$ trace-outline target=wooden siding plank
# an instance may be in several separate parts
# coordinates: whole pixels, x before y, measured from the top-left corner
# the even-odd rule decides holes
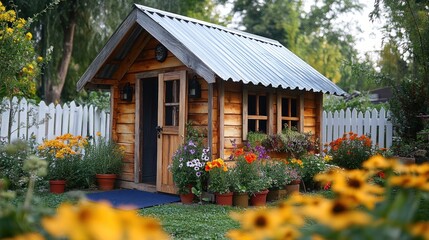
[[[136,122],[136,118],[139,116],[133,113],[119,113],[117,117],[117,123],[128,123],[132,124]],[[138,112],[137,110],[136,112]]]
[[[242,124],[242,116],[240,115],[233,115],[227,114],[229,115],[224,115],[224,125],[235,126],[241,126]]]

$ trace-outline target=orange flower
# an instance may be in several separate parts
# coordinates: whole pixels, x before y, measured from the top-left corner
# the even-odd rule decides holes
[[[240,156],[244,154],[244,151],[241,147],[240,149],[236,149],[234,153],[235,158],[236,157]]]
[[[246,159],[247,163],[251,164],[252,162],[256,160],[257,157],[256,154],[252,153],[247,153],[245,156],[245,161]]]

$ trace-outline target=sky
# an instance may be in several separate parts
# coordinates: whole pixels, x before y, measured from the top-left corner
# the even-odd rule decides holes
[[[360,57],[363,58],[368,51],[373,58],[377,55],[375,52],[381,49],[382,39],[381,29],[382,23],[379,21],[371,22],[370,19],[369,14],[373,9],[374,0],[359,0],[360,3],[364,5],[363,9],[361,12],[341,17],[341,21],[351,22],[352,24],[356,24],[362,29],[362,34],[356,31],[355,35],[357,40],[356,45]],[[225,6],[220,8],[220,11],[226,13],[230,11],[232,7],[231,3]],[[309,9],[312,4],[315,0],[304,0],[304,9]],[[233,21],[228,27],[236,28],[239,19],[233,19]]]

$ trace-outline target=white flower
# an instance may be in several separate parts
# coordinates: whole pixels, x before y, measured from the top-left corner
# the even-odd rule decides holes
[[[179,166],[179,168],[182,168],[183,167],[183,163],[180,163]]]
[[[197,171],[201,168],[197,166],[193,168],[195,169],[193,170]]]

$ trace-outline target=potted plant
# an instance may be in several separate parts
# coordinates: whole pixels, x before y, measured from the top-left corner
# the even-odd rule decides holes
[[[203,190],[203,184],[207,179],[207,173],[204,168],[209,159],[209,155],[210,153],[208,148],[204,148],[202,136],[188,123],[187,126],[187,133],[184,144],[180,145],[174,154],[169,169],[173,176],[173,180],[176,186],[178,194],[180,195],[182,203],[188,204],[192,202],[195,195],[197,195],[201,202],[201,198]]]
[[[285,187],[289,179],[287,175],[285,175],[286,164],[285,161],[281,160],[271,159],[273,160],[267,160],[266,164],[265,165],[265,169],[266,175],[270,177],[271,179],[271,183],[267,197],[267,201],[273,201],[281,199],[285,197],[286,195],[286,191]]]
[[[285,128],[282,133],[278,134],[273,134],[269,135],[262,141],[262,145],[268,150],[271,158],[277,158],[286,159],[291,157],[294,158],[299,158],[308,152],[314,150],[315,146],[311,133],[302,133],[297,131],[293,129]]]
[[[100,133],[97,133],[97,137],[93,141],[93,143],[88,145],[88,146],[85,150],[85,155],[84,160],[91,170],[92,174],[95,178],[97,182],[99,190],[109,190],[114,189],[115,183],[117,176],[121,173],[123,166],[123,162],[124,152],[123,148],[112,140],[101,136]]]
[[[205,165],[205,171],[209,173],[208,186],[208,191],[215,193],[216,197],[216,203],[219,205],[227,205],[231,206],[233,201],[233,194],[231,191],[231,184],[230,173],[228,170],[228,168],[222,159],[219,158],[209,162]]]
[[[300,174],[298,170],[292,167],[288,166],[285,170],[285,176],[287,176],[287,180],[286,187],[287,194],[290,194],[294,192],[299,192],[299,187],[301,182],[301,178]]]
[[[244,207],[248,207],[249,196],[247,190],[246,182],[245,171],[242,170],[238,164],[235,167],[230,170],[231,187],[233,192],[233,205],[235,206]]]
[[[80,136],[75,136],[68,133],[50,140],[46,140],[38,146],[38,154],[40,156],[48,161],[48,169],[47,178],[49,179],[50,187],[50,191],[54,193],[60,193],[64,192],[66,183],[71,187],[75,187],[77,184],[72,183],[77,181],[74,176],[82,163],[82,151],[87,144],[87,139]]]

